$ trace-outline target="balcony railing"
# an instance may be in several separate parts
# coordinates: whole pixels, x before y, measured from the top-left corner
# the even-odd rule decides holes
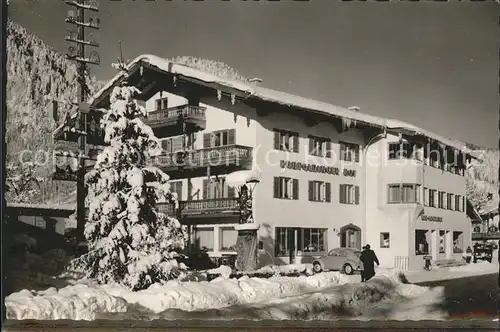
[[[158,203],[157,205],[158,211],[166,214],[169,216],[175,217],[205,215],[217,215],[221,216],[226,215],[235,215],[239,214],[239,210],[237,198],[218,198],[214,199],[209,199],[186,201],[179,201],[177,208],[174,203]],[[88,219],[89,208],[85,208],[85,218]]]
[[[190,168],[194,168],[211,166],[236,165],[246,164],[252,161],[252,148],[250,147],[237,145],[231,145],[227,146],[216,147],[180,152],[174,152],[155,157],[153,161],[156,166],[162,168],[179,167]]]
[[[158,210],[169,215],[176,216],[204,215],[207,214],[237,214],[239,210],[237,198],[217,198],[215,199],[209,199],[186,201],[180,201],[177,209],[172,203],[158,203]]]
[[[205,120],[206,107],[195,106],[191,105],[185,105],[181,106],[160,110],[157,110],[149,113],[143,121],[147,124],[151,126],[165,125],[172,121],[176,121],[181,118],[188,119],[194,119]]]

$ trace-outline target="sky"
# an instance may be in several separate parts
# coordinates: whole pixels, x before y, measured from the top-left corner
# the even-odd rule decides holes
[[[263,78],[263,86],[345,107],[359,106],[364,113],[405,121],[440,135],[492,148],[498,148],[499,128],[498,4],[494,2],[343,2],[316,0],[308,2],[231,1],[101,0],[99,4],[100,12],[96,14],[101,20],[101,29],[93,33],[98,42],[101,65],[91,69],[99,80],[108,80],[117,73],[110,65],[119,57],[119,40],[122,44],[124,59],[132,59],[141,54],[153,54],[168,58],[183,55],[190,55],[224,62],[245,76]],[[70,7],[61,0],[10,0],[9,17],[59,51],[66,52],[68,44],[64,39],[70,27],[64,20]]]

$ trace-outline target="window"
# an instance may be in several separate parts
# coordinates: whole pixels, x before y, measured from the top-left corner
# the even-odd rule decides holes
[[[173,137],[161,140],[161,146],[164,152],[167,153],[178,152],[183,150],[184,140],[183,136],[175,136],[177,137]]]
[[[420,195],[419,191],[420,189],[420,185],[414,184],[388,184],[388,203],[420,203]]]
[[[318,253],[327,251],[327,229],[321,228],[291,228],[277,227],[275,230],[275,256],[280,257],[289,256],[291,251]]]
[[[429,206],[429,189],[425,187],[424,188],[424,206]]]
[[[463,253],[464,251],[463,246],[464,248],[464,245],[463,232],[455,231],[453,233],[453,253]]]
[[[414,149],[414,145],[412,143],[408,142],[402,142],[400,155],[400,159],[409,159],[414,157],[413,153]]]
[[[429,238],[429,232],[425,230],[415,230],[415,254],[418,255],[424,255],[429,254],[429,241],[428,236]]]
[[[203,148],[217,147],[231,145],[235,145],[235,129],[227,129],[206,133],[204,134],[203,139]]]
[[[419,161],[423,161],[424,157],[423,151],[423,147],[422,144],[418,143],[417,142],[414,146],[414,159],[418,160]]]
[[[429,206],[432,207],[436,207],[436,201],[437,191],[433,189],[429,189]]]
[[[444,204],[445,192],[441,191],[439,191],[438,196],[438,207],[440,208],[444,208]]]
[[[465,197],[462,197],[462,205],[461,212],[465,212],[466,208],[466,204]]]
[[[220,229],[220,235],[219,239],[220,245],[220,251],[236,251],[236,244],[238,232],[233,228],[225,227],[221,228]]]
[[[322,202],[330,202],[331,200],[331,185],[329,182],[313,181],[309,181],[309,201]]]
[[[351,162],[359,162],[359,145],[350,143],[340,142],[340,160]]]
[[[421,144],[417,143],[413,143],[405,141],[401,142],[394,142],[388,144],[388,160],[399,159],[411,159],[422,160],[424,156],[424,152]]]
[[[156,109],[157,111],[162,110],[166,110],[168,107],[168,99],[166,96],[165,98],[161,98],[156,100]]]
[[[356,186],[348,184],[341,184],[339,188],[340,188],[339,197],[339,202],[343,204],[359,204],[359,186]]]
[[[200,249],[209,251],[213,251],[214,249],[214,229],[212,228],[197,228],[195,232],[196,246]]]
[[[203,179],[203,199],[213,199],[228,198],[232,198],[236,196],[234,187],[230,187],[226,182],[225,177],[221,177],[214,179]]]
[[[449,194],[448,194],[450,198],[450,203],[448,208],[451,210],[454,210],[455,202],[455,195],[451,193]]]
[[[456,211],[460,211],[461,209],[460,203],[461,201],[461,196],[459,195],[455,195],[455,203],[454,210]]]
[[[304,252],[323,252],[327,250],[326,245],[326,239],[327,229],[315,228],[305,228],[303,229],[299,229],[297,250]]]
[[[446,207],[449,211],[450,209],[451,211],[452,207],[453,194],[449,193],[447,193],[447,200]]]
[[[294,179],[286,177],[274,177],[274,198],[287,199],[292,199],[297,200],[299,195],[299,188],[298,179]]]
[[[275,256],[277,257],[281,257],[288,256],[290,253],[290,249],[289,233],[292,233],[286,228],[281,228],[277,227],[275,233]]]
[[[322,138],[314,136],[309,136],[309,154],[317,156],[330,158],[331,156],[331,142],[330,140],[326,138]]]
[[[438,241],[439,247],[439,253],[442,254],[446,253],[446,235],[445,237],[446,233],[445,231],[439,231],[439,243]]]
[[[380,234],[380,248],[389,248],[390,246],[390,233],[388,232],[383,232],[381,233]]]
[[[274,133],[274,149],[279,150],[293,152],[299,153],[299,135],[298,133],[281,130],[277,129],[273,129]]]
[[[170,190],[172,193],[176,193],[177,197],[178,200],[182,200],[182,181],[171,181],[169,182],[170,186]]]

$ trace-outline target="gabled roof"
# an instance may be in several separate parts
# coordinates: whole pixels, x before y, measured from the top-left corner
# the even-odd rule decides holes
[[[475,158],[478,158],[473,151],[467,148],[464,144],[460,144],[455,141],[435,134],[407,123],[401,121],[374,116],[342,107],[266,88],[245,82],[223,78],[214,75],[207,72],[184,65],[175,63],[154,55],[145,54],[137,57],[125,66],[128,71],[139,66],[143,63],[156,68],[161,71],[194,79],[202,84],[207,83],[215,84],[223,87],[236,90],[242,93],[249,99],[254,99],[289,106],[300,109],[306,112],[311,112],[323,114],[352,121],[359,122],[397,132],[404,132],[427,137],[467,154]],[[124,77],[124,73],[119,73],[106,84],[89,100],[89,104],[95,107],[94,103],[109,92],[111,88],[121,81]],[[61,125],[56,131],[62,130],[65,125]]]

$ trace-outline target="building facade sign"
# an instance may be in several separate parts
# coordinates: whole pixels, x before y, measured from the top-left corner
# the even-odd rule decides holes
[[[434,216],[421,215],[423,216],[421,217],[422,221],[441,222],[443,222],[442,217]]]
[[[339,168],[330,166],[318,165],[312,164],[308,164],[300,162],[293,161],[281,160],[280,163],[280,167],[286,169],[300,170],[305,171],[317,173],[321,173],[334,175],[338,175],[342,174],[347,177],[356,177],[356,170],[349,169],[345,169],[341,170]]]

